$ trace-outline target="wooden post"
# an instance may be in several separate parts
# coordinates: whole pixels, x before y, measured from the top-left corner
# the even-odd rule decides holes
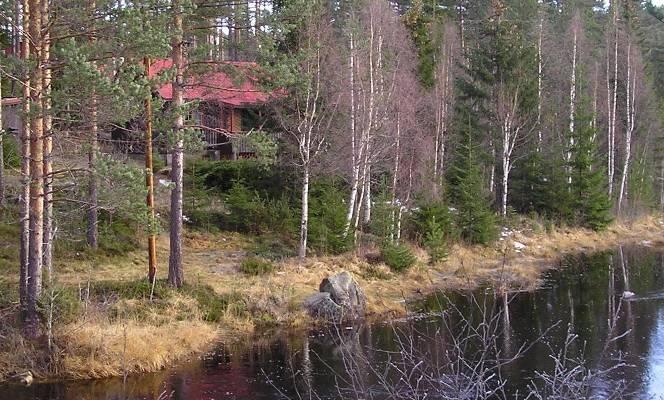
[[[146,187],[147,185],[147,204],[150,222],[148,242],[148,253],[149,261],[148,278],[150,283],[155,283],[157,265],[156,254],[156,236],[154,232],[155,222],[154,199],[154,185],[152,151],[152,110],[151,91],[146,98],[145,102],[146,112],[145,150]],[[147,76],[149,77],[150,65],[150,58],[144,57],[144,64]]]

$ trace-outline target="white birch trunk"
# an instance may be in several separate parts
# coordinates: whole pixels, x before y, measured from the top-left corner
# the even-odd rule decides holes
[[[572,182],[571,169],[570,161],[571,162],[572,149],[575,145],[575,141],[574,137],[575,133],[576,95],[576,76],[577,54],[577,39],[578,35],[576,26],[574,27],[573,38],[573,57],[570,83],[569,114],[569,129],[568,148],[566,153],[567,171],[567,181],[570,186]]]
[[[540,18],[539,28],[538,47],[538,93],[537,116],[538,137],[537,148],[537,153],[541,152],[542,148],[543,137],[541,120],[542,112],[542,100],[543,78],[542,46],[543,26],[543,18]]]
[[[636,112],[635,108],[636,90],[636,72],[634,68],[631,52],[631,41],[629,41],[627,51],[627,60],[626,103],[626,121],[627,123],[625,132],[624,151],[624,158],[618,202],[618,211],[622,211],[622,207],[626,194],[626,186],[628,179],[631,157],[631,149],[633,133],[635,128]]]
[[[358,193],[359,175],[360,166],[359,165],[360,154],[358,154],[359,147],[357,141],[356,117],[355,96],[355,53],[354,36],[351,31],[349,41],[349,48],[350,52],[349,61],[349,70],[350,74],[349,78],[350,102],[351,146],[351,188],[346,221],[346,226],[344,230],[344,236],[348,235],[355,211],[355,207]]]
[[[609,150],[608,161],[609,159],[608,172],[608,186],[609,196],[613,196],[615,175],[615,159],[616,151],[615,144],[616,128],[618,75],[618,38],[617,15],[617,11],[618,5],[614,5],[614,10],[614,46],[613,83],[612,98],[610,122],[609,145],[608,143]]]
[[[509,150],[510,136],[510,127],[507,121],[503,126],[503,138],[502,161],[502,182],[501,205],[501,214],[504,219],[507,214],[508,190],[509,175],[511,167],[510,162],[511,155]]]
[[[308,228],[309,199],[309,187],[310,173],[308,164],[304,166],[303,174],[303,178],[301,198],[302,203],[301,208],[300,238],[298,255],[302,259],[306,258],[307,254]]]

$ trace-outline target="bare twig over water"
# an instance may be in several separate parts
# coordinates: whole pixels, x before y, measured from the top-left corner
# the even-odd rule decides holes
[[[547,338],[561,323],[554,323],[531,341],[515,344],[507,316],[510,300],[503,300],[502,295],[487,291],[484,296],[468,296],[468,304],[461,305],[445,299],[446,311],[419,318],[430,318],[432,322],[421,327],[416,318],[392,325],[391,338],[394,345],[389,349],[361,345],[360,335],[370,333],[371,328],[333,326],[329,329],[340,365],[332,365],[310,349],[307,337],[302,354],[302,367],[296,367],[297,363],[290,361],[295,394],[291,395],[276,387],[263,371],[268,380],[284,399],[311,399],[333,398],[361,400],[375,399],[408,400],[438,399],[442,400],[525,399],[549,400],[578,399],[619,399],[626,395],[627,382],[613,383],[613,387],[604,384],[610,374],[628,366],[621,357],[609,358],[610,348],[614,342],[625,335],[616,333],[616,325],[621,307],[617,308],[601,355],[591,364],[583,351],[579,351],[578,337],[569,327],[562,348],[547,344],[553,367],[550,371],[535,371],[525,393],[510,393],[508,378],[505,374],[506,367],[525,356],[536,345],[547,343]],[[313,355],[322,366],[325,373],[334,376],[336,394],[319,395],[313,388],[310,362],[303,362]],[[303,379],[305,391],[300,389]]]

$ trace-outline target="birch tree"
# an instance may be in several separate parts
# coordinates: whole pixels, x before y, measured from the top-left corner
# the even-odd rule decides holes
[[[608,152],[607,156],[608,164],[607,168],[608,190],[610,198],[613,194],[614,189],[615,173],[616,143],[616,125],[618,82],[618,58],[619,38],[618,17],[619,1],[615,0],[612,3],[613,16],[612,20],[613,36],[611,39],[607,39],[606,70],[607,106],[608,117],[607,134]],[[611,44],[613,44],[613,60],[611,60]]]
[[[580,22],[580,17],[578,11],[572,22],[572,64],[570,78],[569,111],[569,124],[567,148],[565,161],[566,161],[568,172],[568,185],[572,184],[571,170],[570,163],[571,163],[572,149],[575,145],[574,141],[575,133],[575,114],[577,90],[577,68],[578,42]]]
[[[355,30],[350,41],[351,46],[349,64],[351,78],[349,90],[351,109],[351,190],[348,208],[346,233],[356,232],[360,224],[361,216],[365,224],[371,220],[372,196],[372,168],[386,153],[393,143],[391,139],[386,141],[386,121],[390,118],[391,102],[398,101],[395,97],[395,83],[399,74],[411,65],[403,60],[413,56],[413,48],[404,45],[407,35],[403,25],[394,11],[381,1],[373,0],[358,10]],[[360,42],[356,38],[365,38]]]
[[[316,158],[327,147],[329,131],[339,103],[339,95],[333,84],[330,75],[337,64],[334,59],[334,44],[332,29],[322,1],[295,1],[290,7],[282,12],[297,16],[298,23],[293,32],[296,36],[292,51],[287,58],[280,60],[279,68],[283,73],[278,83],[289,88],[287,97],[274,106],[281,126],[291,137],[296,148],[296,165],[301,175],[301,212],[300,216],[298,256],[303,260],[307,255],[309,216],[309,193],[313,169]]]
[[[544,21],[543,17],[540,17],[539,24],[538,35],[537,58],[538,67],[537,78],[537,129],[538,133],[537,138],[537,151],[540,152],[542,151],[543,136],[542,125],[543,82],[543,46],[542,42],[543,36]]]
[[[536,65],[537,59],[536,50],[525,38],[519,27],[503,16],[504,8],[496,7],[495,23],[490,21],[487,30],[489,39],[479,51],[488,52],[489,56],[475,53],[473,74],[479,87],[486,86],[489,117],[489,123],[494,126],[498,136],[495,140],[490,136],[489,141],[492,154],[498,152],[501,170],[500,189],[500,212],[503,217],[507,216],[510,175],[514,167],[515,155],[515,148],[526,139],[537,126],[535,111],[537,90],[536,79]],[[493,172],[489,181],[493,182]]]
[[[625,131],[623,143],[624,147],[623,152],[623,163],[617,207],[619,212],[622,211],[624,200],[627,194],[627,184],[629,176],[634,135],[637,124],[637,100],[639,93],[639,78],[641,74],[640,67],[639,58],[630,38],[628,38],[627,49],[625,92]]]

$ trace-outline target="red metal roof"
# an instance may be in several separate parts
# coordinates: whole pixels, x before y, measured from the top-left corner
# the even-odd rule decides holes
[[[257,68],[257,64],[246,62],[223,62],[213,66],[217,70],[198,76],[189,78],[186,83],[184,97],[188,100],[194,100],[215,101],[238,107],[256,105],[264,103],[270,98],[270,94],[261,90],[255,78],[251,76],[251,69]],[[153,77],[164,70],[172,67],[172,59],[165,59],[152,62],[148,76]],[[158,89],[160,96],[167,100],[171,100],[173,96],[172,83],[167,83]],[[238,68],[238,75],[245,75],[240,78],[234,78],[223,72],[229,65]]]
[[[2,98],[1,102],[2,106],[11,106],[21,104],[21,99],[19,98],[12,97],[8,98]]]

